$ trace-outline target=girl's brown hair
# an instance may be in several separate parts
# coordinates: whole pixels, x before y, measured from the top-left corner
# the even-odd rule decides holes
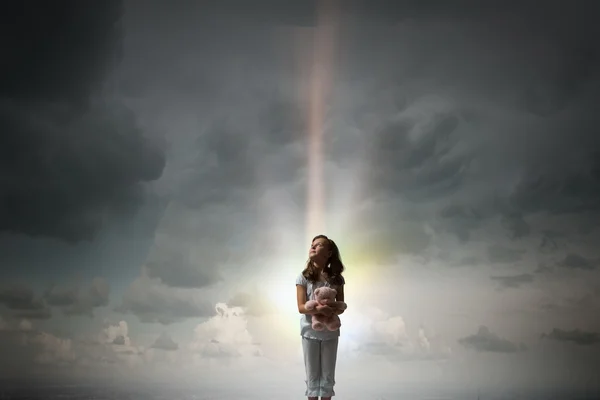
[[[328,260],[324,270],[329,284],[335,286],[341,286],[344,282],[342,272],[346,269],[342,262],[339,250],[335,242],[324,235],[319,235],[313,238],[312,242],[317,239],[325,239],[329,245],[329,249],[332,253]],[[302,274],[307,280],[314,283],[319,280],[318,272],[315,268],[313,262],[309,259],[306,264],[306,266]]]

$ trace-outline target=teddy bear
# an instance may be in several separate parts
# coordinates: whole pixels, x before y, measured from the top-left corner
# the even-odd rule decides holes
[[[312,328],[316,331],[322,331],[325,329],[332,331],[340,328],[341,324],[340,319],[335,310],[344,310],[348,307],[345,302],[337,301],[335,299],[337,294],[336,290],[330,287],[319,287],[314,292],[314,299],[306,302],[305,309],[311,311],[319,308],[319,306],[330,306],[334,311],[329,317],[322,314],[312,314]]]

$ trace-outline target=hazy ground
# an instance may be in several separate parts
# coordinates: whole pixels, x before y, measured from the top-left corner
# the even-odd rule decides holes
[[[277,382],[273,382],[272,387],[267,389],[253,388],[231,385],[220,388],[203,386],[200,382],[196,385],[184,385],[180,387],[172,387],[168,385],[145,384],[135,385],[101,384],[86,384],[56,385],[46,382],[31,383],[0,382],[4,390],[0,390],[0,399],[76,399],[115,400],[119,399],[178,400],[206,400],[210,399],[235,400],[276,399],[304,399],[302,395],[291,395],[285,387],[278,387]],[[520,391],[501,388],[475,391],[456,388],[413,387],[393,388],[384,391],[362,385],[355,383],[339,389],[336,398],[346,400],[418,400],[449,400],[486,399],[557,400],[590,400],[600,398],[600,392],[590,393],[544,389],[537,391]]]

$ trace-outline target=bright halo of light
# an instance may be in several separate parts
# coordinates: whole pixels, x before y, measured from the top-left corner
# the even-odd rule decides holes
[[[286,336],[298,336],[300,327],[299,322],[300,317],[297,306],[295,281],[298,274],[301,273],[302,263],[298,269],[287,268],[273,269],[271,274],[265,278],[265,288],[267,288],[265,295],[270,307],[274,307],[268,311],[276,317],[278,326]],[[294,263],[287,263],[286,265],[294,265]]]
[[[296,294],[295,280],[305,266],[302,260],[300,263],[296,262],[285,263],[285,265],[299,265],[299,267],[294,269],[288,268],[277,270],[273,269],[273,273],[264,279],[266,287],[270,288],[265,292],[266,298],[270,305],[274,307],[270,312],[276,317],[278,328],[283,332],[285,336],[294,338],[299,335],[300,323],[300,315],[298,312]],[[351,295],[357,292],[359,286],[356,278],[361,276],[360,270],[355,270],[349,269],[348,273],[344,274],[347,282],[345,286],[345,293],[349,309],[340,316],[342,323],[342,331],[346,341],[356,344],[362,335],[363,330],[360,323],[360,315],[357,309],[359,305],[351,299],[358,300]]]

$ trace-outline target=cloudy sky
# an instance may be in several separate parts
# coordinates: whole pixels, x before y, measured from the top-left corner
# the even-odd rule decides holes
[[[343,316],[336,393],[391,398],[404,390],[468,390],[590,388],[600,362],[600,250],[600,177],[599,97],[600,35],[593,2],[480,2],[346,1],[325,13],[316,1],[166,2],[141,1],[63,2],[12,5],[0,16],[5,60],[0,66],[0,378],[171,383],[207,390],[303,397],[304,381],[294,283],[306,260],[307,238],[323,232],[338,242],[346,268],[348,310]],[[315,139],[321,144],[323,194],[314,192],[321,180],[313,172]]]

